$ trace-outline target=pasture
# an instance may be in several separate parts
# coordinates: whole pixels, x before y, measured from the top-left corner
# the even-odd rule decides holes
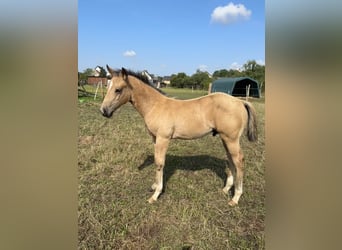
[[[226,177],[225,171],[226,155],[219,136],[207,136],[197,140],[172,140],[167,153],[164,178],[165,190],[156,203],[148,204],[147,200],[151,195],[149,189],[154,180],[155,172],[153,161],[153,143],[145,128],[143,120],[130,104],[123,105],[110,119],[102,117],[99,111],[101,103],[100,97],[95,101],[91,98],[85,98],[78,104],[79,114],[79,130],[78,153],[79,182],[78,195],[79,200],[78,215],[79,232],[78,237],[78,249],[265,249],[265,162],[264,127],[264,100],[251,100],[257,111],[258,119],[259,140],[253,143],[248,142],[244,133],[241,143],[245,158],[244,192],[237,207],[228,206],[229,198],[222,191]],[[164,89],[169,95],[182,99],[186,99],[204,95],[205,91],[195,91],[180,89]]]

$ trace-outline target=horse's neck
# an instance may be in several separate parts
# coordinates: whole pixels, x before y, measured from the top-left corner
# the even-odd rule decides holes
[[[133,86],[132,99],[131,101],[133,105],[136,109],[143,117],[151,111],[156,104],[157,106],[164,97],[165,99],[165,97],[151,87],[148,86],[144,83],[134,82]]]

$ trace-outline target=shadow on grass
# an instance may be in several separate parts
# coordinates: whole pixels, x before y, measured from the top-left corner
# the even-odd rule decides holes
[[[225,170],[228,161],[207,155],[185,156],[167,155],[164,170],[164,188],[170,178],[174,174],[176,170],[195,171],[206,169],[210,170],[218,176],[225,183],[227,176]],[[150,154],[138,168],[140,171],[147,167],[154,164],[154,156]]]

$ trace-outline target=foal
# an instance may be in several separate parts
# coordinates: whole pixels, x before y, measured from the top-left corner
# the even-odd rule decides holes
[[[140,114],[143,118],[154,143],[154,153],[156,168],[156,179],[152,186],[154,193],[147,202],[152,203],[156,201],[162,190],[163,186],[163,170],[165,162],[165,157],[168,146],[171,139],[194,139],[199,138],[211,133],[220,135],[222,141],[228,157],[227,179],[223,192],[227,194],[234,183],[234,195],[228,204],[232,206],[237,205],[242,192],[243,180],[243,156],[240,146],[240,138],[245,128],[247,128],[247,136],[250,141],[257,141],[257,131],[256,112],[252,105],[248,102],[244,101],[223,93],[215,93],[198,98],[187,100],[178,100],[167,97],[161,94],[159,90],[148,84],[148,80],[138,73],[127,71],[124,67],[120,71],[116,71],[107,66],[108,71],[112,74],[111,83],[109,87],[100,109],[102,115],[109,118],[117,108],[126,103],[130,102]]]

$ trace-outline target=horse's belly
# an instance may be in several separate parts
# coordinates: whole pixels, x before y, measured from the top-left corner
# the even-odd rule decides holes
[[[172,136],[173,139],[195,139],[200,138],[212,132],[212,129],[208,127],[208,128],[203,127],[199,128],[198,127],[192,129],[176,128]]]

